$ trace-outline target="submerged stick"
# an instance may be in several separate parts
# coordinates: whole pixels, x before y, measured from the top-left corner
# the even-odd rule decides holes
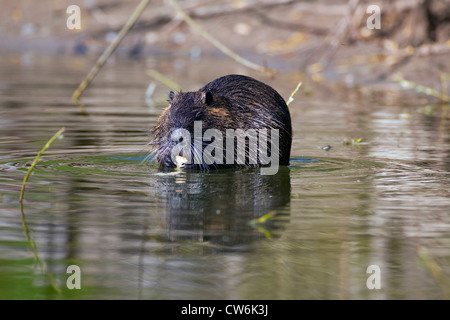
[[[46,276],[51,286],[56,292],[61,293],[61,289],[58,286],[55,280],[51,274],[47,273],[46,268],[46,264],[39,256],[37,247],[35,242],[32,238],[30,234],[30,232],[25,219],[25,215],[23,209],[23,204],[24,203],[20,202],[20,207],[22,226],[26,239],[30,247],[34,257],[35,261],[39,264],[41,271],[42,274]]]
[[[131,16],[126,23],[114,40],[110,44],[106,50],[105,50],[89,73],[85,78],[79,85],[79,86],[75,91],[72,96],[72,100],[76,105],[82,106],[79,100],[80,97],[86,88],[94,78],[98,72],[103,66],[109,57],[117,47],[121,41],[135,23],[144,10],[151,0],[142,0]]]
[[[52,276],[45,271],[46,267],[45,262],[39,258],[38,252],[36,244],[31,237],[29,229],[26,222],[25,217],[23,205],[23,200],[25,188],[26,183],[34,168],[37,163],[42,155],[48,148],[65,130],[64,126],[49,140],[39,152],[29,168],[27,173],[24,178],[19,198],[22,226],[25,236],[33,254],[35,259],[40,265],[41,271],[44,275],[46,275],[54,290],[60,293],[60,290],[56,284]]]
[[[170,4],[186,23],[191,27],[203,37],[211,43],[222,52],[236,61],[248,67],[257,71],[262,72],[272,77],[277,71],[272,69],[270,69],[252,62],[242,57],[227,47],[212,36],[200,27],[190,16],[185,13],[177,3],[176,0],[169,0]]]

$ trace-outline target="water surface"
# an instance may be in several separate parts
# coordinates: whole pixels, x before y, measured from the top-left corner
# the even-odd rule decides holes
[[[305,88],[291,105],[294,134],[291,166],[282,168],[275,176],[263,176],[256,170],[191,171],[162,174],[153,164],[141,161],[148,151],[149,131],[164,107],[168,89],[156,82],[151,105],[145,103],[145,91],[153,80],[145,74],[145,68],[156,68],[180,82],[185,90],[197,89],[224,73],[246,73],[241,67],[221,61],[193,62],[160,58],[137,60],[117,59],[108,63],[82,98],[88,112],[82,113],[70,100],[70,95],[95,61],[89,59],[25,54],[2,56],[0,68],[0,298],[65,299],[448,299],[450,292],[450,217],[449,213],[450,129],[447,108],[411,94],[382,94],[359,89],[331,92]],[[48,139],[62,127],[66,128],[63,139],[57,140],[44,155],[27,183],[22,216],[19,203],[19,194],[23,178],[32,160]],[[283,74],[272,80],[251,74],[272,85],[287,99],[299,79],[295,74]],[[81,290],[69,290],[66,285],[69,265],[78,265],[81,271]],[[381,273],[381,289],[369,290],[367,267],[377,265]],[[223,73],[210,65],[223,65]],[[361,145],[350,143],[363,137]]]

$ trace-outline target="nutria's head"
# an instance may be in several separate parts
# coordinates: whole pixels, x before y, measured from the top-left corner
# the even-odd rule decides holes
[[[214,97],[212,93],[208,91],[182,92],[176,92],[171,91],[169,94],[169,105],[163,112],[159,118],[157,124],[153,130],[154,138],[151,144],[155,146],[156,162],[162,167],[175,167],[176,165],[172,158],[172,151],[175,146],[188,136],[191,138],[192,151],[194,158],[199,152],[194,147],[193,143],[195,124],[201,123],[202,128],[200,134],[202,134],[208,129],[214,129],[223,132],[227,129],[230,129],[240,125],[235,120],[235,116],[231,113],[230,103],[227,99],[220,96]],[[204,166],[193,164],[185,167],[198,168],[204,168]],[[182,134],[186,129],[189,135]]]

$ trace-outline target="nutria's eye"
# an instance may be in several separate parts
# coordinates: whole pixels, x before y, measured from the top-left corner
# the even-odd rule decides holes
[[[172,91],[170,91],[169,94],[169,103],[171,103],[175,95],[176,94]]]
[[[212,104],[213,100],[213,96],[212,96],[211,92],[207,91],[209,92],[203,92],[202,95],[202,102],[208,106]]]

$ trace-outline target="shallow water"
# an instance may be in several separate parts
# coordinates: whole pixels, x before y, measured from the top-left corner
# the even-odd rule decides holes
[[[193,66],[189,61],[158,58],[136,61],[118,59],[108,63],[82,98],[86,105],[86,115],[70,102],[70,95],[95,61],[89,59],[26,54],[21,56],[2,56],[0,69],[0,298],[69,299],[448,299],[450,295],[450,218],[449,210],[450,130],[447,107],[391,94],[366,93],[358,89],[341,92],[308,92],[306,88],[290,106],[293,120],[294,136],[291,165],[283,168],[275,176],[261,176],[258,170],[188,171],[163,174],[153,165],[142,161],[147,153],[148,132],[164,107],[168,89],[156,82],[152,106],[145,104],[145,91],[153,80],[145,74],[145,68],[157,68],[178,81],[187,90],[196,89],[220,75],[211,66],[222,62],[226,73],[244,73],[240,67],[221,61],[202,61]],[[50,137],[64,125],[66,132],[45,153],[27,184],[22,216],[19,203],[19,194],[23,179],[32,160]],[[274,87],[287,98],[299,79],[294,75],[286,74],[273,80],[259,78]],[[69,265],[79,265],[81,273],[81,289],[67,289]],[[369,289],[367,268],[372,265],[379,266],[381,289]],[[362,144],[342,143],[363,137]],[[328,152],[321,148],[327,145],[333,146]]]

